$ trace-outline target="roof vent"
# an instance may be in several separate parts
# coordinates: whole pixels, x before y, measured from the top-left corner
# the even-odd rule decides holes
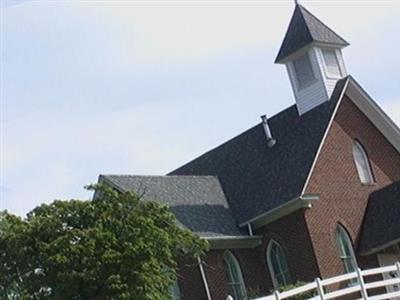
[[[268,147],[272,147],[276,144],[276,140],[273,137],[271,133],[271,131],[268,124],[268,120],[266,115],[262,115],[261,117],[264,130],[266,136],[267,142]]]

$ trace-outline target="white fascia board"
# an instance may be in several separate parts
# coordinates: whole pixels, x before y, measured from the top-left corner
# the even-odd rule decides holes
[[[304,195],[307,188],[312,175],[321,152],[323,146],[335,117],[344,95],[347,89],[350,79],[350,77],[347,77],[346,81],[338,101],[330,119],[327,128],[326,128],[322,139],[317,151],[317,153],[315,157],[308,175],[302,191],[302,195]]]
[[[346,47],[348,46],[346,46],[332,43],[328,43],[318,42],[314,41],[297,50],[281,60],[276,62],[276,64],[286,64],[288,61],[293,60],[297,58],[309,50],[310,48],[315,47],[321,47],[335,49],[342,49]]]
[[[348,88],[347,94],[352,102],[362,111],[375,126],[385,137],[393,146],[400,154],[400,129],[393,121],[361,86],[353,79],[351,79],[350,84]]]
[[[247,226],[247,224],[251,224],[253,229],[259,228],[273,222],[300,209],[305,208],[311,208],[312,202],[317,200],[320,198],[316,195],[302,195],[291,200],[282,205],[275,208],[249,220],[245,222],[240,224],[239,227]]]
[[[262,236],[223,236],[219,237],[202,237],[210,243],[210,249],[214,250],[221,249],[242,249],[253,248],[260,245],[262,242]]]
[[[309,182],[318,160],[323,146],[342,101],[345,95],[348,95],[349,99],[360,109],[377,128],[400,154],[400,129],[387,115],[364,89],[359,85],[355,79],[348,75],[345,85],[326,129],[322,140],[320,144],[316,155],[304,186],[302,192],[304,194],[308,186]]]

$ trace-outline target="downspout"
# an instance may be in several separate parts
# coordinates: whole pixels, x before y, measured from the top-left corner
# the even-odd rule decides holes
[[[208,284],[206,276],[204,270],[202,262],[199,256],[198,258],[197,258],[201,275],[205,289],[207,297],[208,300],[212,300]]]
[[[252,223],[248,223],[247,225],[248,227],[248,231],[250,236],[253,236],[253,230],[251,224]]]

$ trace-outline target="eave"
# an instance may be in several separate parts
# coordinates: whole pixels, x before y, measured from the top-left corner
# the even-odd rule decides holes
[[[346,93],[350,99],[369,119],[375,126],[385,137],[393,146],[400,154],[400,129],[391,119],[379,106],[372,98],[360,85],[360,84],[351,77]]]
[[[269,211],[259,215],[239,225],[241,227],[248,226],[246,225],[251,224],[252,228],[255,229],[259,228],[275,221],[300,209],[311,208],[313,202],[319,200],[319,197],[316,195],[302,195],[284,204]]]
[[[364,256],[368,256],[374,254],[392,246],[396,245],[396,244],[400,243],[400,238],[393,240],[382,245],[378,246],[377,246],[366,251],[360,252],[360,255]]]
[[[262,244],[262,236],[218,236],[216,237],[202,237],[210,243],[210,249],[214,250],[223,249],[240,249],[253,248]]]

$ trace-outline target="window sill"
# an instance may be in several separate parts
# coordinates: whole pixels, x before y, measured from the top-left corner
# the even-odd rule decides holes
[[[327,74],[326,72],[326,78],[329,80],[339,80],[343,78],[341,75],[335,75]]]
[[[378,184],[375,182],[371,182],[373,183],[361,183],[362,186],[370,187],[371,186],[375,186]]]

